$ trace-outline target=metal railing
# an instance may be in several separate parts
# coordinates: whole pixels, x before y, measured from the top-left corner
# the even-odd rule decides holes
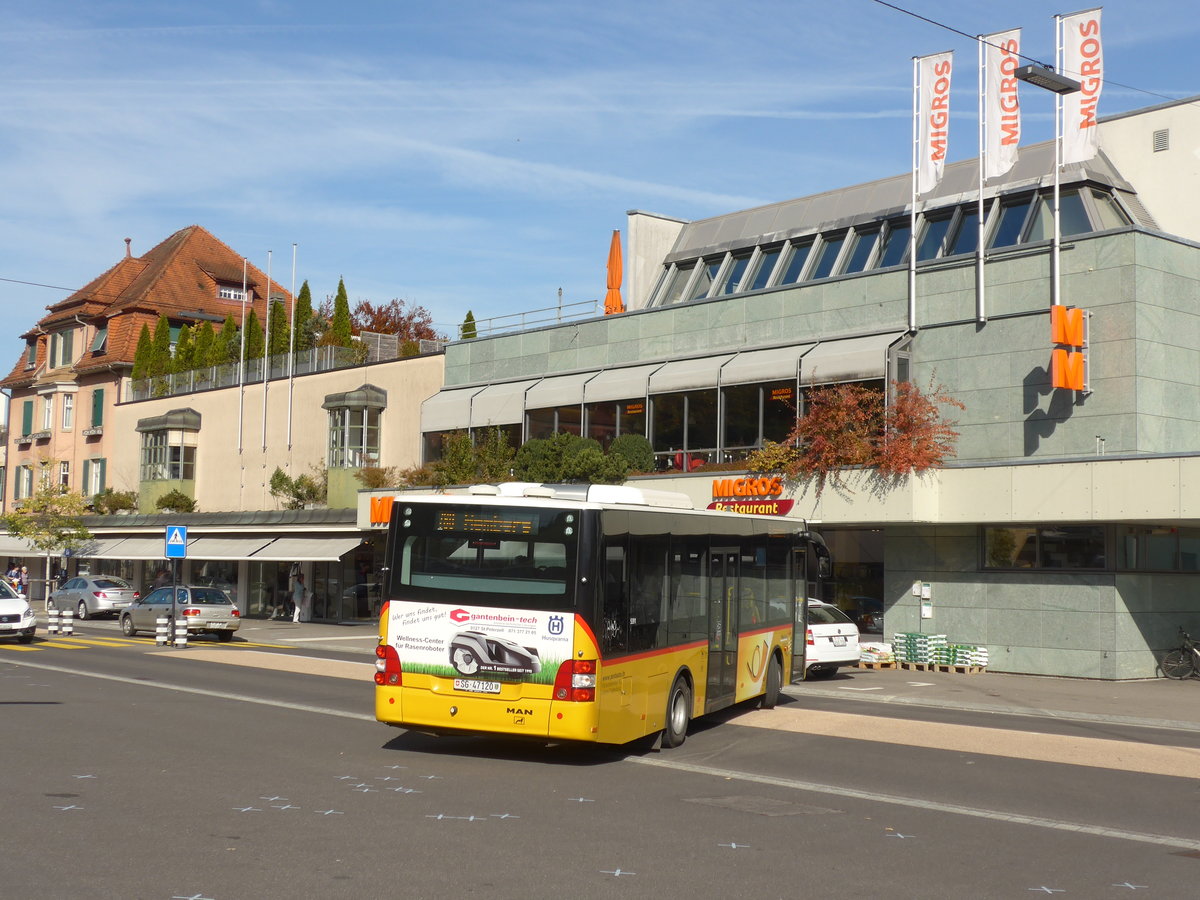
[[[236,386],[241,382],[248,384],[261,383],[264,379],[264,367],[267,367],[267,380],[285,379],[291,374],[300,375],[345,368],[361,364],[364,360],[363,351],[357,347],[322,346],[293,354],[294,369],[289,373],[289,354],[279,354],[264,358],[245,360],[245,378],[239,379],[240,366],[237,362],[140,379],[131,382],[127,401],[137,401],[166,397],[206,390]]]
[[[476,337],[485,337],[500,333],[525,330],[580,319],[597,317],[603,315],[603,300],[588,300],[537,309],[509,315],[479,319],[475,321]],[[462,326],[458,325],[448,329],[455,335],[455,339],[461,339]]]

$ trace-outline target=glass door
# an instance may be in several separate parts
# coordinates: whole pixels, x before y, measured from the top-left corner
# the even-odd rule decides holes
[[[715,548],[710,552],[709,569],[709,653],[705,709],[710,711],[733,703],[736,685],[737,635],[737,594],[739,551],[733,548]]]

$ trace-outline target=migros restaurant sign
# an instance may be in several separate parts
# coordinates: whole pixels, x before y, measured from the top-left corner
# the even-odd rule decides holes
[[[756,515],[787,515],[795,503],[790,499],[781,499],[784,489],[781,476],[763,476],[724,479],[714,479],[712,483],[712,501],[707,508],[717,510]]]

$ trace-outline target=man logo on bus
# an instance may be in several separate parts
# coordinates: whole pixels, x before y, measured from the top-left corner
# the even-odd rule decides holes
[[[564,620],[562,616],[549,616],[548,631],[550,635],[562,635],[564,628]]]
[[[449,612],[449,616],[455,623],[463,623],[469,621],[472,615],[467,611],[462,609],[457,609]]]

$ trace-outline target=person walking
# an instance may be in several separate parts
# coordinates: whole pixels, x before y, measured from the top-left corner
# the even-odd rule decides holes
[[[305,585],[304,579],[304,575],[301,573],[296,575],[293,590],[293,603],[294,607],[292,623],[298,623],[309,620],[307,605],[310,594]]]
[[[19,576],[19,592],[22,596],[27,597],[29,596],[29,574],[27,566],[22,566]]]

